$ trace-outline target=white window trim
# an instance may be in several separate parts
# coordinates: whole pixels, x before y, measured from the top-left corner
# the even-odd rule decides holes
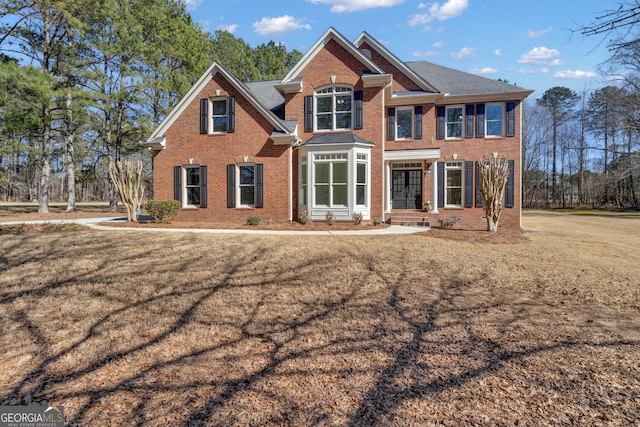
[[[237,163],[235,169],[235,182],[236,204],[236,208],[255,208],[255,192],[256,184],[255,180],[256,164],[254,163]],[[241,187],[247,187],[250,185],[242,185],[240,177],[240,169],[244,166],[252,166],[254,173],[254,182],[252,186],[254,190],[254,204],[242,204]]]
[[[446,161],[444,168],[445,171],[444,176],[444,198],[445,208],[464,208],[464,185],[465,181],[464,172],[464,161]],[[447,195],[449,187],[447,184],[447,175],[449,170],[460,170],[461,179],[460,184],[460,204],[448,204],[447,202],[448,198]],[[449,166],[455,164],[457,166]]]
[[[404,107],[396,107],[395,110],[396,117],[395,118],[395,140],[400,141],[406,141],[414,139],[414,126],[415,116],[414,112],[416,107],[410,107],[406,106]],[[410,135],[407,137],[399,137],[399,124],[398,115],[400,111],[409,111],[411,119],[410,131]]]
[[[504,103],[489,103],[485,105],[485,113],[484,128],[485,126],[484,132],[485,138],[500,138],[504,137],[505,133],[505,128],[506,124],[505,122],[506,108]],[[501,117],[501,128],[502,134],[498,135],[489,134],[488,129],[489,120],[488,119],[488,110],[490,106],[499,106],[502,112]]]
[[[226,120],[228,120],[228,110],[227,97],[210,97],[209,100],[209,112],[210,110],[209,119],[209,124],[210,134],[222,134],[227,132],[226,129],[222,131],[214,131],[214,125],[215,121],[214,118],[219,117],[225,117]],[[214,116],[214,110],[213,105],[214,101],[224,101],[225,105],[225,115],[218,115]],[[228,122],[227,125],[228,127]]]
[[[314,119],[314,131],[319,132],[329,132],[349,130],[353,130],[355,116],[354,93],[354,89],[352,86],[341,84],[334,84],[336,85],[325,86],[314,91],[314,106],[313,110],[314,114],[313,121]],[[349,112],[351,116],[351,125],[347,128],[338,128],[336,118],[336,96],[343,96],[349,94],[351,97],[351,109]],[[331,113],[332,119],[332,129],[318,129],[318,114],[327,115],[327,113],[318,113],[317,102],[318,98],[332,97],[332,109]],[[346,88],[350,90],[347,92],[336,92],[335,88]],[[331,89],[331,93],[319,93],[327,89]],[[343,111],[342,113],[347,113],[347,111]]]
[[[465,109],[464,105],[452,105],[445,107],[445,139],[454,140],[459,140],[463,139],[464,135],[465,117]],[[449,118],[448,111],[451,109],[461,109],[461,118],[460,123],[461,127],[460,136],[449,136],[449,123],[458,123],[456,122],[448,122],[448,116]]]
[[[348,151],[343,151],[339,152],[318,152],[312,154],[312,182],[313,192],[312,207],[317,208],[345,208],[349,206],[349,202],[351,199],[352,191],[349,180],[351,165],[350,157]],[[347,191],[347,204],[333,204],[333,192],[334,188],[333,177],[333,164],[338,163],[347,164],[347,181],[346,185]],[[316,185],[316,165],[321,163],[329,164],[329,178],[328,187],[329,191],[328,195],[329,201],[329,205],[317,204]],[[337,158],[319,159],[318,156],[346,156],[346,158]]]
[[[202,178],[200,175],[200,165],[182,165],[182,186],[181,190],[182,194],[182,206],[187,209],[192,208],[199,208],[200,204],[197,205],[188,203],[188,193],[187,188],[197,188],[200,192],[200,184],[197,186],[189,186],[187,183],[187,169],[196,169],[199,176],[199,182]]]

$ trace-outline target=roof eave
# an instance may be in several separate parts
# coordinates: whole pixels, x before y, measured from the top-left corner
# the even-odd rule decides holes
[[[528,90],[523,90],[521,91],[503,92],[491,93],[469,94],[452,95],[448,94],[444,94],[444,96],[437,100],[436,104],[445,105],[443,104],[459,103],[472,102],[476,103],[483,102],[515,100],[523,101],[534,91]]]
[[[445,94],[439,93],[412,93],[408,94],[394,94],[386,100],[386,106],[397,106],[411,104],[435,104],[441,99],[445,96]]]
[[[163,136],[155,138],[151,138],[145,141],[140,141],[140,145],[147,148],[151,150],[157,151],[164,150],[166,147],[166,138],[163,134]]]

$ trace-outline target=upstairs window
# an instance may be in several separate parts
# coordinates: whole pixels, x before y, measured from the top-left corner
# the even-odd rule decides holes
[[[487,104],[485,114],[485,137],[501,137],[505,134],[503,132],[504,114],[504,108],[503,104]]]
[[[413,108],[396,108],[396,140],[405,140],[413,138]]]
[[[235,131],[235,97],[229,97],[207,98],[200,99],[200,133],[204,134],[223,133],[228,132],[230,133]]]
[[[463,119],[464,119],[462,106],[455,106],[451,107],[446,107],[446,138],[457,139],[462,138],[463,124]]]
[[[211,120],[212,127],[211,128],[213,133],[226,132],[228,120],[227,115],[227,98],[218,98],[216,99],[212,99],[211,102],[212,111]]]
[[[353,101],[353,91],[350,87],[340,86],[333,86],[317,90],[315,96],[316,130],[320,131],[327,130],[339,130],[352,129]]]

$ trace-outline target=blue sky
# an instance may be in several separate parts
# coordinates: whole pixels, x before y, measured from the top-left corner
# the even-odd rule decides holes
[[[584,37],[579,28],[592,22],[605,11],[616,8],[618,0],[550,0],[528,1],[500,0],[441,0],[437,2],[398,0],[186,0],[187,8],[195,22],[208,31],[227,30],[253,47],[271,40],[284,43],[289,50],[297,49],[305,53],[330,26],[352,41],[364,30],[381,42],[403,61],[423,60],[494,79],[500,78],[535,91],[530,97],[537,98],[552,86],[566,86],[578,92],[595,90],[607,83],[598,70],[609,55],[601,37]]]

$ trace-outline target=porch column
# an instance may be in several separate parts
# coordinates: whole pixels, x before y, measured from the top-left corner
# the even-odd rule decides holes
[[[391,174],[390,161],[386,161],[385,164],[385,199],[384,197],[385,212],[391,212]]]
[[[432,182],[433,186],[432,191],[432,208],[431,212],[438,215],[438,181],[437,164],[437,160],[433,160],[431,168]]]

